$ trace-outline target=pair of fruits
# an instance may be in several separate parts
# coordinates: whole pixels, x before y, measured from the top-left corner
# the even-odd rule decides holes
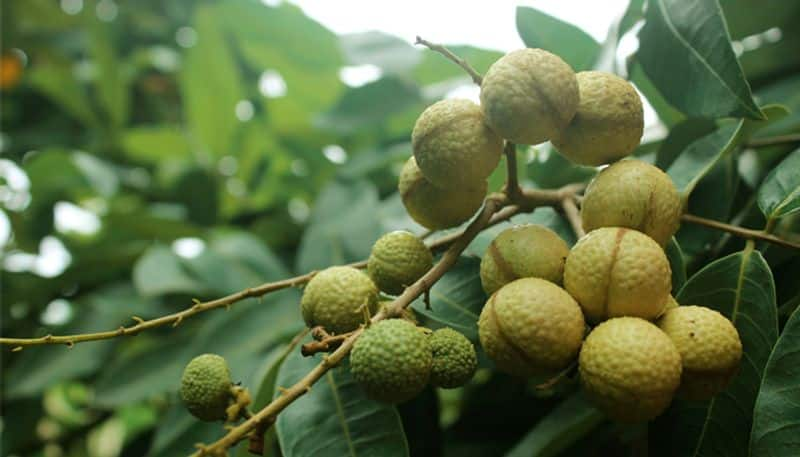
[[[427,108],[417,120],[412,133],[413,157],[406,162],[399,179],[399,191],[406,209],[412,218],[429,229],[439,229],[459,225],[471,217],[480,206],[487,189],[486,179],[498,164],[502,152],[504,139],[515,143],[536,144],[550,140],[565,157],[578,164],[601,165],[627,156],[638,146],[643,129],[643,111],[641,101],[634,88],[626,81],[612,74],[594,71],[576,73],[560,57],[540,49],[523,49],[507,54],[492,65],[481,83],[480,106],[466,99],[451,99],[440,101]]]

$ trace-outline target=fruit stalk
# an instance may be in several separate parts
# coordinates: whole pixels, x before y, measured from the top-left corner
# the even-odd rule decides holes
[[[418,36],[416,38],[415,44],[424,45],[433,51],[437,52],[458,65],[467,72],[475,84],[479,86],[482,85],[483,76],[478,72],[466,61],[458,56],[442,45],[432,43]]]

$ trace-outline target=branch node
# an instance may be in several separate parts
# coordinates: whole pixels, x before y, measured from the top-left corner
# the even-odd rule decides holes
[[[15,352],[19,352],[23,350],[23,346],[16,346],[10,351]]]
[[[133,320],[139,325],[143,324],[145,321],[141,317],[134,315],[133,317],[132,315],[132,320]]]

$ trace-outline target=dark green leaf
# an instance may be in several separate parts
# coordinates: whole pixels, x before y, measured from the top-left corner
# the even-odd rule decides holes
[[[763,114],[753,100],[749,86],[733,51],[722,13],[716,0],[652,0],[648,5],[645,24],[639,34],[640,45],[637,56],[646,74],[670,103],[689,116],[709,117],[713,118],[735,116],[762,119]]]
[[[775,290],[771,271],[760,253],[749,247],[744,250],[712,262],[689,279],[676,298],[681,304],[707,306],[720,312],[730,319],[737,328],[744,349],[740,369],[726,390],[709,401],[693,402],[676,399],[667,413],[653,424],[651,449],[658,451],[656,455],[675,456],[703,455],[732,456],[746,455],[752,422],[752,413],[764,369],[778,334],[775,301]]]
[[[200,421],[190,414],[179,399],[163,414],[156,430],[152,446],[147,454],[152,457],[171,457],[188,455],[195,450],[194,445],[198,443],[207,443],[217,439],[224,434],[224,430],[217,422],[204,422]]]
[[[538,146],[534,148],[534,158],[526,166],[527,175],[538,187],[545,188],[557,188],[570,183],[579,182],[585,182],[595,175],[597,171],[595,167],[576,165],[565,158],[552,147],[550,144]]]
[[[745,121],[731,122],[721,127],[715,131],[694,141],[681,153],[667,170],[668,174],[672,179],[678,190],[685,198],[689,196],[699,181],[726,155],[731,152],[738,143],[741,137],[742,126]]]
[[[366,397],[349,372],[347,360],[341,366],[327,372],[313,387],[309,392],[291,404],[279,416],[276,424],[278,437],[283,455],[287,457],[362,456],[408,456],[408,447],[398,413],[394,407],[373,401]],[[290,386],[297,382],[320,362],[322,356],[304,357],[295,350],[284,362],[278,374],[277,386]]]
[[[100,100],[112,126],[117,127],[123,126],[127,121],[129,109],[129,102],[128,81],[123,73],[125,69],[117,53],[115,36],[111,25],[98,20],[94,11],[95,1],[89,2],[86,16],[90,33],[89,48],[93,59],[98,68],[98,74],[95,81],[97,86],[98,94]]]
[[[715,131],[717,127],[714,121],[706,119],[694,118],[696,119],[686,119],[675,125],[670,129],[667,137],[662,143],[657,152],[655,165],[663,170],[667,170],[673,163],[678,156],[694,141]]]
[[[686,281],[686,268],[683,253],[677,240],[673,237],[665,248],[665,251],[670,264],[672,276],[672,294],[675,295],[682,287]]]
[[[774,219],[782,217],[800,210],[800,149],[797,149],[773,169],[764,181],[759,190],[757,200],[759,207],[767,219]]]
[[[168,293],[183,293],[201,295],[207,290],[206,286],[188,274],[183,268],[179,257],[167,247],[162,245],[154,245],[146,251],[133,267],[133,281],[140,295],[152,297]]]
[[[64,110],[88,127],[98,126],[99,122],[95,113],[92,109],[85,89],[76,80],[68,62],[49,62],[45,61],[33,67],[27,77],[31,84],[35,89],[51,99]]]
[[[640,63],[635,59],[636,54],[629,59],[629,76],[630,82],[634,84],[638,90],[642,93],[658,115],[659,119],[668,126],[673,126],[687,117],[674,107],[664,96],[654,84],[644,71]]]
[[[591,69],[600,51],[600,46],[594,39],[581,29],[571,24],[562,21],[532,8],[526,7],[516,7],[516,20],[517,30],[521,38],[527,47],[544,49],[559,56],[570,65],[575,71],[579,71]]]

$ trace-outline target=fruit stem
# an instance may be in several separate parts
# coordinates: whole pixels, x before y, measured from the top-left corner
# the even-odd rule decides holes
[[[483,78],[482,75],[473,68],[468,62],[454,54],[454,53],[444,46],[439,44],[435,44],[423,39],[419,35],[416,38],[415,44],[423,45],[433,51],[437,52],[458,65],[467,72],[477,86],[481,86]]]
[[[506,181],[505,191],[511,201],[519,201],[522,194],[518,179],[518,175],[515,144],[509,141],[505,142],[504,152],[506,159],[507,176]]]
[[[578,239],[582,238],[586,233],[582,225],[582,219],[574,198],[572,195],[562,199],[561,206],[565,216],[569,222],[575,234]]]
[[[800,249],[800,244],[787,240],[781,238],[764,231],[745,228],[710,219],[705,218],[690,214],[683,214],[682,221],[707,227],[727,232],[748,240],[760,240],[765,241],[782,246],[796,249]]]

